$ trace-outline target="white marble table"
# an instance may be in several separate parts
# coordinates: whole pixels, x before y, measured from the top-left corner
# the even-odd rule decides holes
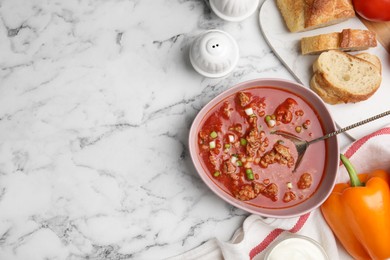
[[[235,84],[246,80],[263,77],[293,78],[273,54],[261,35],[257,13],[241,23],[225,22],[214,15],[203,0],[142,0],[76,1],[2,0],[0,6],[0,259],[161,259],[189,250],[214,237],[227,241],[249,214],[229,205],[210,192],[197,175],[189,156],[187,139],[191,123],[197,113],[210,99]],[[214,28],[225,30],[236,39],[240,49],[240,59],[235,71],[226,77],[217,79],[204,78],[193,70],[188,59],[189,45],[199,33]]]

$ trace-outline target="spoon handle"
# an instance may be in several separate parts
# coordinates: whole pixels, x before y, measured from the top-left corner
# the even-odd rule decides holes
[[[312,140],[307,143],[311,143],[310,144],[318,141],[323,140],[336,135],[342,133],[351,129],[362,125],[375,120],[381,118],[390,114],[390,110],[387,111],[374,116],[361,121],[348,126],[340,129],[336,131],[329,133],[323,136]]]

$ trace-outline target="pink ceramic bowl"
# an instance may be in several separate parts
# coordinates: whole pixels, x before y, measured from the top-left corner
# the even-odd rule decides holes
[[[255,90],[262,94],[264,89],[273,88],[283,93],[276,96],[291,95],[301,102],[305,103],[316,116],[318,122],[317,129],[312,129],[304,139],[313,139],[322,135],[336,130],[335,124],[324,102],[313,92],[308,88],[294,82],[280,79],[264,79],[247,81],[234,86],[217,96],[201,109],[192,124],[189,137],[189,147],[192,160],[199,175],[207,186],[218,196],[232,205],[248,212],[266,217],[285,218],[300,216],[317,208],[326,200],[334,187],[339,163],[339,150],[337,138],[333,137],[321,142],[316,147],[316,144],[310,145],[297,172],[283,175],[293,178],[286,187],[279,187],[279,194],[274,207],[270,201],[272,196],[259,196],[254,199],[243,199],[232,191],[219,179],[223,171],[212,172],[202,156],[202,144],[209,145],[199,138],[210,110],[215,109],[238,93]],[[299,186],[297,181],[301,173],[299,169],[305,169],[304,163],[309,164],[306,168],[310,171],[319,172],[317,184],[313,185],[311,194],[304,198],[306,190],[297,189],[293,202],[283,204],[286,192],[290,191],[292,186]],[[265,169],[259,168],[259,159],[254,166],[259,174],[252,174],[251,185],[255,182],[263,183],[263,187],[269,185],[268,179],[278,181],[279,177],[274,177],[276,173],[276,164]],[[309,166],[314,162],[322,163],[321,169],[316,170],[314,166]],[[264,125],[266,115],[262,114],[257,121]],[[293,150],[290,155],[296,159],[296,150],[291,142],[290,146]],[[272,149],[270,144],[262,154]],[[240,161],[240,166],[234,159],[234,165],[244,167]],[[267,107],[278,106],[278,104],[267,104]],[[241,179],[250,178],[241,173]],[[277,142],[282,143],[287,140],[278,140]],[[279,128],[284,126],[279,122]],[[273,130],[278,130],[277,124]],[[270,136],[270,141],[275,135]],[[284,165],[282,169],[288,169]],[[261,177],[266,174],[267,178]],[[279,183],[280,186],[285,186]]]

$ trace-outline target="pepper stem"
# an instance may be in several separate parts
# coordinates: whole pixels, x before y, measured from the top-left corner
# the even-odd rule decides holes
[[[350,178],[350,185],[351,187],[355,187],[364,186],[364,185],[359,179],[357,175],[357,173],[355,169],[349,160],[345,155],[341,154],[340,153],[340,158],[343,164],[346,168]]]

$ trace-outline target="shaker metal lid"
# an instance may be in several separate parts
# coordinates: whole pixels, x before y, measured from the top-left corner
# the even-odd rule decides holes
[[[192,44],[190,50],[190,60],[192,65],[197,72],[204,76],[214,78],[226,76],[228,74],[234,69],[238,62],[239,58],[239,51],[238,46],[234,38],[224,31],[218,30],[209,30],[198,36]]]
[[[236,22],[241,21],[247,18],[253,14],[257,8],[259,4],[259,0],[210,0],[210,6],[214,13],[222,19],[229,21]]]

